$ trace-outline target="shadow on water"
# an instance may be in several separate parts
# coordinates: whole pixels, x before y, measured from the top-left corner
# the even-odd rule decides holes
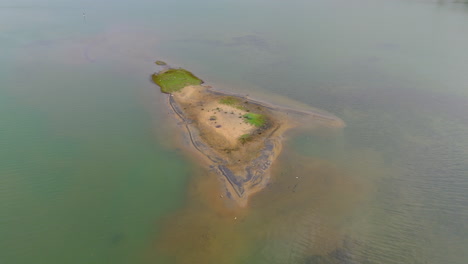
[[[154,256],[158,256],[158,260],[152,263],[290,263],[354,263],[350,246],[352,239],[347,235],[345,227],[357,204],[365,198],[366,188],[349,175],[353,173],[334,162],[315,157],[301,155],[291,148],[286,147],[272,168],[272,180],[265,189],[252,197],[247,208],[238,208],[229,204],[220,189],[219,180],[215,174],[201,168],[197,168],[191,182],[184,207],[163,219],[162,230],[156,240]],[[161,256],[166,256],[165,262],[161,260]]]

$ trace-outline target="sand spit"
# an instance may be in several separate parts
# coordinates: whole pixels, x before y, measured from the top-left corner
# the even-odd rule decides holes
[[[343,127],[344,123],[339,118],[321,113],[304,111],[274,106],[237,95],[220,92],[201,85],[189,85],[178,91],[172,92],[168,97],[168,103],[176,115],[184,124],[189,139],[199,156],[205,161],[207,166],[218,175],[226,196],[237,205],[242,207],[247,205],[248,199],[251,195],[263,189],[270,180],[270,168],[282,149],[282,136],[284,132],[291,128],[307,122],[318,121],[328,126],[337,127]]]

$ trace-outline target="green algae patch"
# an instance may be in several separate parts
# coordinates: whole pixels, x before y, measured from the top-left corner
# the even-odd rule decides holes
[[[242,105],[241,100],[237,98],[230,96],[226,96],[228,97],[224,97],[219,100],[219,103],[222,104],[234,107],[241,110],[245,110],[246,108],[243,106]]]
[[[203,83],[203,81],[195,76],[190,72],[184,69],[168,69],[170,70],[163,71],[152,75],[152,79],[161,89],[162,93],[172,93],[178,91],[187,86],[192,85],[199,85]]]
[[[156,65],[163,66],[167,65],[167,63],[163,61],[157,60],[155,63]]]
[[[250,113],[246,113],[248,114],[243,115],[243,119],[244,118],[246,122],[257,127],[262,127],[266,122],[265,116],[260,114]]]

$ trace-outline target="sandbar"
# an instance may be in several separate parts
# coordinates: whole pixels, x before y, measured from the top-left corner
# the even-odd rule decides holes
[[[237,205],[242,207],[246,206],[251,195],[262,190],[268,183],[270,179],[270,168],[280,153],[282,148],[283,135],[287,130],[313,120],[322,122],[326,125],[339,128],[344,127],[344,122],[336,116],[321,112],[301,110],[272,105],[268,103],[252,99],[245,96],[218,91],[212,87],[204,86],[202,81],[186,70],[166,68],[152,76],[155,83],[161,87],[161,91],[168,94],[168,105],[185,127],[185,133],[194,148],[196,153],[210,170],[217,174],[226,197]]]

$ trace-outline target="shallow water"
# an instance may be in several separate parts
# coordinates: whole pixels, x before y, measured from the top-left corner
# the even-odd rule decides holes
[[[468,52],[468,5],[462,2],[365,0],[265,1],[132,1],[18,1],[2,0],[0,4],[0,118],[0,263],[185,263],[196,260],[203,263],[466,263],[468,239],[468,86]],[[212,174],[194,164],[178,142],[171,141],[178,126],[165,125],[172,115],[165,109],[164,98],[149,80],[151,73],[158,70],[156,58],[187,68],[216,88],[290,106],[294,101],[333,113],[344,120],[347,126],[341,131],[315,127],[288,134],[282,155],[274,166],[272,185],[252,199],[250,208],[241,210],[224,207]]]

